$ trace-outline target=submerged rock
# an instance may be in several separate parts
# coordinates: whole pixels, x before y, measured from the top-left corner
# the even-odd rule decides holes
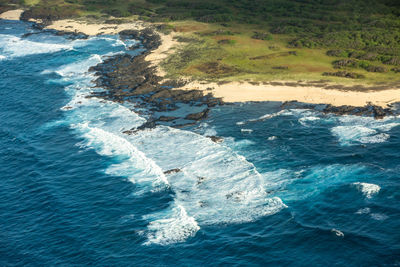
[[[181,169],[177,168],[173,169],[165,171],[164,170],[164,174],[167,175],[173,174],[181,172]]]
[[[195,121],[200,120],[206,118],[209,112],[209,109],[208,108],[200,112],[196,113],[188,114],[185,118],[185,119],[190,120],[197,120]]]
[[[179,119],[179,117],[167,116],[160,116],[158,119],[158,121],[169,122],[174,120]]]
[[[217,143],[222,143],[224,140],[224,138],[217,136],[205,136],[209,138],[214,142]]]

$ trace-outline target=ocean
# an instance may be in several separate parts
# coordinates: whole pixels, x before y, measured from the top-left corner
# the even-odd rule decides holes
[[[380,120],[367,117],[327,115],[313,109],[281,109],[281,103],[272,102],[232,104],[212,108],[207,119],[195,125],[181,129],[162,126],[128,135],[122,132],[140,126],[147,120],[133,103],[118,103],[86,96],[103,89],[94,87],[94,74],[88,72],[89,68],[114,55],[123,53],[140,54],[128,48],[134,41],[122,41],[116,36],[100,36],[76,40],[33,29],[30,23],[0,20],[0,266],[92,265],[105,266],[204,266],[208,265],[251,266],[400,266],[400,116],[393,116]],[[221,136],[225,142],[216,143],[206,136]]]

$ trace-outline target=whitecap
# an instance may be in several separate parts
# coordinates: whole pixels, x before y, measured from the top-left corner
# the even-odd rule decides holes
[[[257,118],[247,120],[238,122],[237,121],[236,125],[243,125],[250,122],[254,122],[266,120],[279,116],[286,116],[293,115],[293,110],[281,110],[281,111],[274,113],[269,113],[261,116]]]
[[[318,117],[312,116],[309,116],[301,118],[297,121],[299,121],[299,123],[306,127],[307,127],[310,125],[306,122],[312,122],[320,120],[320,118]]]
[[[340,237],[344,237],[344,233],[341,231],[336,229],[332,229],[331,232],[335,233],[336,236]]]
[[[363,126],[357,125],[353,126],[337,126],[332,128],[331,130],[334,135],[338,137],[339,141],[344,144],[348,144],[352,142],[350,141],[358,140],[358,141],[362,138],[370,137],[376,134],[377,132],[376,130],[368,128]]]
[[[204,126],[204,128],[206,128],[203,135],[206,136],[217,136],[217,132],[215,128],[214,127],[210,127]]]
[[[251,133],[254,131],[251,129],[241,129],[241,132],[244,133]]]
[[[29,40],[10,35],[6,35],[0,34],[0,47],[5,54],[14,57],[21,57],[29,55],[38,54],[44,54],[53,53],[64,50],[70,50],[74,47],[70,44],[49,43],[29,41]]]
[[[83,74],[87,72],[88,72],[89,68],[102,62],[103,62],[102,58],[98,55],[97,54],[93,54],[87,59],[82,61],[76,62],[62,66],[58,69],[54,71],[56,73],[64,77],[69,77],[74,76],[78,74]]]
[[[353,185],[368,198],[372,198],[372,196],[378,193],[379,193],[380,189],[381,189],[379,185],[367,183],[357,182],[353,183]]]
[[[365,143],[363,144],[371,143],[369,144],[378,143],[382,143],[387,141],[390,137],[390,135],[385,133],[380,133],[382,134],[378,134],[371,136],[366,136],[362,137],[359,139],[360,143]]]
[[[156,244],[163,245],[167,245],[184,241],[189,237],[193,237],[200,228],[196,221],[193,217],[188,216],[186,211],[180,204],[171,210],[166,217],[161,216],[162,218],[149,222],[148,229],[147,240],[144,245]],[[149,219],[147,215],[144,219]]]
[[[400,123],[391,121],[395,118],[393,117],[387,117],[382,120],[377,120],[371,117],[349,116],[343,116],[336,118],[339,125],[332,128],[331,131],[333,135],[337,137],[341,144],[346,145],[352,145],[358,143],[368,144],[381,143],[385,142],[391,137],[387,132],[400,125]]]
[[[253,164],[249,163],[243,156],[237,154],[227,147],[217,144],[202,136],[191,132],[161,126],[149,131],[143,131],[136,135],[129,137],[133,143],[137,144],[141,151],[146,151],[147,157],[151,158],[164,170],[174,169],[178,168],[181,171],[168,177],[171,188],[175,193],[175,200],[184,207],[188,214],[201,224],[230,223],[250,222],[262,216],[273,214],[286,207],[280,199],[269,195],[266,191],[270,184],[267,178],[259,174]]]
[[[87,141],[86,145],[96,150],[96,152],[102,155],[118,157],[123,159],[121,163],[111,165],[105,172],[109,174],[127,177],[131,181],[135,183],[140,183],[153,184],[153,186],[158,186],[163,183],[168,185],[168,181],[160,167],[155,164],[151,159],[149,159],[140,151],[124,138],[98,128],[92,128],[87,125],[89,124],[79,124],[77,125],[73,125],[73,127],[80,130]]]
[[[392,122],[394,123],[390,123],[379,125],[377,125],[373,128],[375,129],[387,132],[388,131],[389,131],[393,128],[399,126],[400,126],[400,123],[396,123]]]

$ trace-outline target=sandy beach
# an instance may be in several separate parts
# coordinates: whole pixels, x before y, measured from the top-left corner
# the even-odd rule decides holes
[[[315,86],[299,87],[264,84],[257,84],[246,82],[233,82],[222,84],[195,81],[189,83],[183,87],[176,89],[194,90],[202,90],[208,93],[210,92],[216,97],[221,98],[226,102],[268,101],[295,101],[314,104],[331,104],[335,106],[347,105],[356,106],[364,106],[369,103],[386,108],[389,104],[400,102],[400,88],[394,88],[386,90],[372,91],[360,92],[362,91],[347,91],[331,89],[326,89]],[[62,31],[79,32],[92,36],[103,34],[116,34],[123,30],[134,29],[139,30],[146,27],[146,23],[139,21],[133,21],[128,23],[116,24],[109,24],[79,20],[68,19],[55,21],[50,25],[46,26],[46,29],[53,29]],[[159,66],[161,62],[171,54],[178,45],[174,38],[178,33],[173,33],[166,35],[160,33],[162,44],[145,58],[157,67],[157,74],[160,76],[165,76],[165,71]],[[12,10],[1,14],[0,19],[18,20],[23,10]]]
[[[192,82],[179,89],[193,90],[194,89],[210,92],[216,97],[221,97],[226,102],[266,101],[296,101],[313,104],[331,104],[335,106],[347,105],[356,106],[364,106],[369,103],[386,108],[390,103],[400,102],[400,88],[387,90],[362,92],[358,91],[348,91],[328,89],[310,86],[304,87],[282,86],[261,84],[257,85],[246,82],[233,82],[220,85],[216,83],[210,83]]]
[[[24,11],[25,10],[19,9],[15,10],[13,10],[7,11],[5,12],[0,14],[0,19],[9,20],[19,20],[21,15]]]
[[[101,34],[108,35],[112,35],[117,34],[121,31],[125,30],[132,29],[140,30],[144,28],[144,24],[138,21],[133,21],[128,23],[116,24],[109,24],[94,22],[83,20],[73,20],[68,19],[62,20],[54,21],[49,25],[44,28],[47,29],[52,29],[62,31],[66,31],[83,33],[90,36],[101,35]]]

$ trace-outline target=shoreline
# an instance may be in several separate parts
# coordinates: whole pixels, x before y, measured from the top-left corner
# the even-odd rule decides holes
[[[400,88],[389,88],[381,90],[365,87],[366,91],[360,91],[337,89],[327,89],[321,86],[311,85],[302,85],[298,82],[289,81],[291,84],[295,83],[301,86],[291,86],[278,82],[265,83],[243,82],[231,82],[223,83],[199,81],[189,81],[183,86],[174,88],[173,90],[197,90],[207,94],[211,93],[215,98],[220,98],[227,103],[277,101],[282,102],[295,101],[312,104],[325,104],[335,106],[344,106],[363,107],[367,105],[374,105],[383,108],[387,108],[392,104],[400,101]],[[73,19],[53,21],[43,29],[50,29],[69,33],[82,33],[89,36],[93,36],[105,34],[117,34],[122,31],[131,30],[142,30],[155,25],[140,21],[133,21],[119,24],[103,23],[96,21]],[[161,44],[155,49],[150,50],[145,58],[155,70],[156,74],[162,78],[165,83],[169,79],[165,79],[166,73],[158,64],[170,55],[179,44],[174,38],[178,34],[172,33],[167,35],[157,32],[160,37]],[[0,14],[0,18],[18,20],[24,10],[12,10],[4,13]],[[42,21],[30,19],[31,22],[42,23]],[[183,77],[183,82],[187,77]]]
[[[219,84],[214,82],[210,83],[204,83],[197,81],[193,81],[178,89],[191,90],[199,90],[212,93],[216,98],[222,98],[224,102],[230,103],[245,102],[253,102],[276,101],[280,102],[295,101],[311,104],[327,104],[335,106],[346,106],[363,107],[367,105],[373,105],[385,108],[389,107],[392,103],[400,102],[400,89],[374,90],[365,92],[348,90],[326,89],[322,87],[314,86],[292,86],[282,85],[256,84],[249,82],[231,82],[223,84]]]

